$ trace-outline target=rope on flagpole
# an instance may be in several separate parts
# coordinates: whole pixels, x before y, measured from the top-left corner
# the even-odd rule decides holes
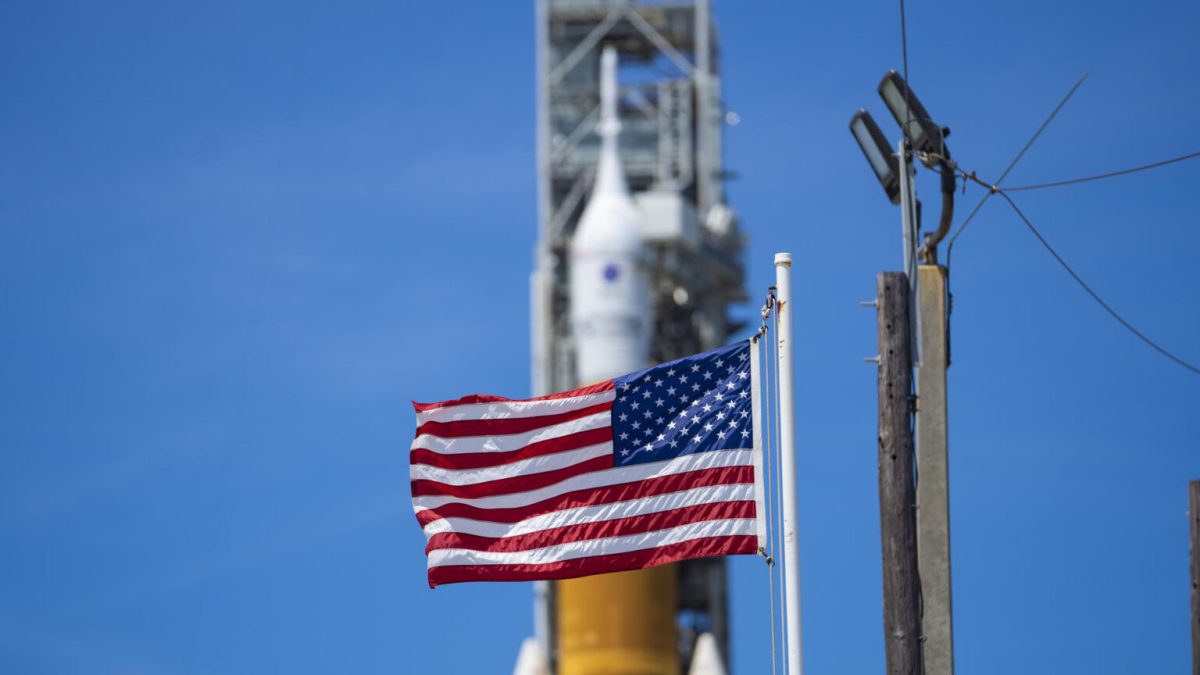
[[[775,518],[777,514],[773,513],[771,451],[772,446],[771,421],[771,369],[764,366],[765,381],[762,417],[764,424],[764,478],[765,504],[768,535],[768,544],[772,549],[762,551],[769,569],[775,567],[774,555],[775,549],[774,542]],[[775,290],[773,286],[769,288],[760,311],[761,325],[755,337],[760,343],[769,331],[769,319],[776,303]],[[774,598],[774,592],[772,587],[772,602]]]
[[[764,472],[763,481],[765,495],[764,504],[767,529],[767,543],[772,550],[760,549],[767,567],[770,616],[771,659],[772,675],[777,675],[778,655],[776,632],[777,625],[775,579],[777,572],[773,556],[777,535],[776,514],[772,508],[774,500],[772,488],[772,454],[769,450],[772,446],[771,419],[771,378],[772,370],[769,364],[764,364],[764,409],[761,413],[763,445],[762,451]],[[753,340],[757,349],[769,330],[769,319],[775,306],[776,299],[773,286],[768,291],[760,312],[762,323]]]

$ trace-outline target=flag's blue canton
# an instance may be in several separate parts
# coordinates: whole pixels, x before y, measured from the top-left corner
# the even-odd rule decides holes
[[[749,340],[735,345],[675,361],[615,379],[616,396],[612,410],[615,462],[617,466],[666,460],[683,455],[714,450],[752,448],[752,419],[750,378]]]

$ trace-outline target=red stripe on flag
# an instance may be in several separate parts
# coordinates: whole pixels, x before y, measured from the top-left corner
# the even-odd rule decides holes
[[[544,564],[452,565],[432,567],[428,571],[428,580],[431,588],[444,584],[471,581],[520,581],[544,579],[561,579],[635,569],[642,569],[692,558],[722,555],[753,554],[758,552],[758,541],[756,535],[736,535],[701,538],[664,546],[623,553],[588,557]]]
[[[527,399],[513,399],[499,396],[478,394],[447,401],[429,403],[411,402],[416,412],[424,412],[439,408],[481,403],[503,403],[561,399],[603,392],[614,389],[614,384],[612,380],[602,382],[576,389]]]
[[[712,468],[663,476],[607,486],[583,489],[566,493],[531,504],[510,508],[482,508],[467,504],[452,502],[430,509],[423,509],[415,514],[422,527],[435,520],[456,517],[492,522],[513,523],[529,518],[559,510],[624,501],[696,488],[718,485],[754,483],[753,466],[733,466]]]
[[[521,433],[589,416],[601,412],[611,410],[614,402],[608,401],[590,406],[556,414],[528,417],[477,419],[443,422],[430,421],[420,425],[416,431],[416,435],[429,434],[444,438],[451,438],[473,436],[501,435]]]
[[[670,510],[604,521],[583,523],[552,528],[515,536],[499,538],[453,532],[439,533],[432,536],[425,549],[426,553],[438,549],[454,548],[490,552],[510,552],[523,551],[571,542],[643,533],[675,527],[695,522],[730,519],[747,519],[755,517],[755,503],[751,501],[730,501],[693,505]]]
[[[516,450],[501,452],[486,452],[451,454],[443,454],[423,448],[410,450],[410,464],[419,464],[454,470],[472,469],[496,466],[522,460],[586,447],[612,441],[612,427],[604,427],[532,443]]]
[[[413,497],[428,496],[451,496],[461,498],[476,498],[523,492],[549,486],[575,476],[613,468],[614,460],[611,454],[592,458],[576,464],[551,471],[462,485],[452,485],[426,479],[411,480]]]

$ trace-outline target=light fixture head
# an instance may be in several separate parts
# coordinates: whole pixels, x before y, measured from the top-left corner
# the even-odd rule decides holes
[[[943,144],[942,130],[930,117],[927,111],[911,90],[902,76],[894,70],[890,70],[881,80],[878,87],[878,92],[896,121],[910,142],[913,149],[920,153],[941,152]]]
[[[849,128],[889,199],[894,204],[900,204],[899,161],[883,133],[868,111],[861,109],[852,116]]]

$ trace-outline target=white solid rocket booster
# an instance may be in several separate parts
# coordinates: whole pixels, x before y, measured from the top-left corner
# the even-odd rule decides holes
[[[647,366],[652,327],[650,285],[644,259],[645,251],[639,212],[630,195],[618,154],[617,142],[620,126],[617,114],[617,55],[613,46],[607,46],[601,55],[601,118],[598,129],[602,142],[596,177],[591,198],[581,217],[571,245],[571,271],[570,288],[571,320],[576,346],[578,383],[585,384],[639,370]]]
[[[527,638],[523,643],[512,675],[549,675],[549,670],[545,663],[541,647],[535,638]]]
[[[700,635],[695,645],[689,675],[727,675],[721,655],[714,636],[707,632]]]

